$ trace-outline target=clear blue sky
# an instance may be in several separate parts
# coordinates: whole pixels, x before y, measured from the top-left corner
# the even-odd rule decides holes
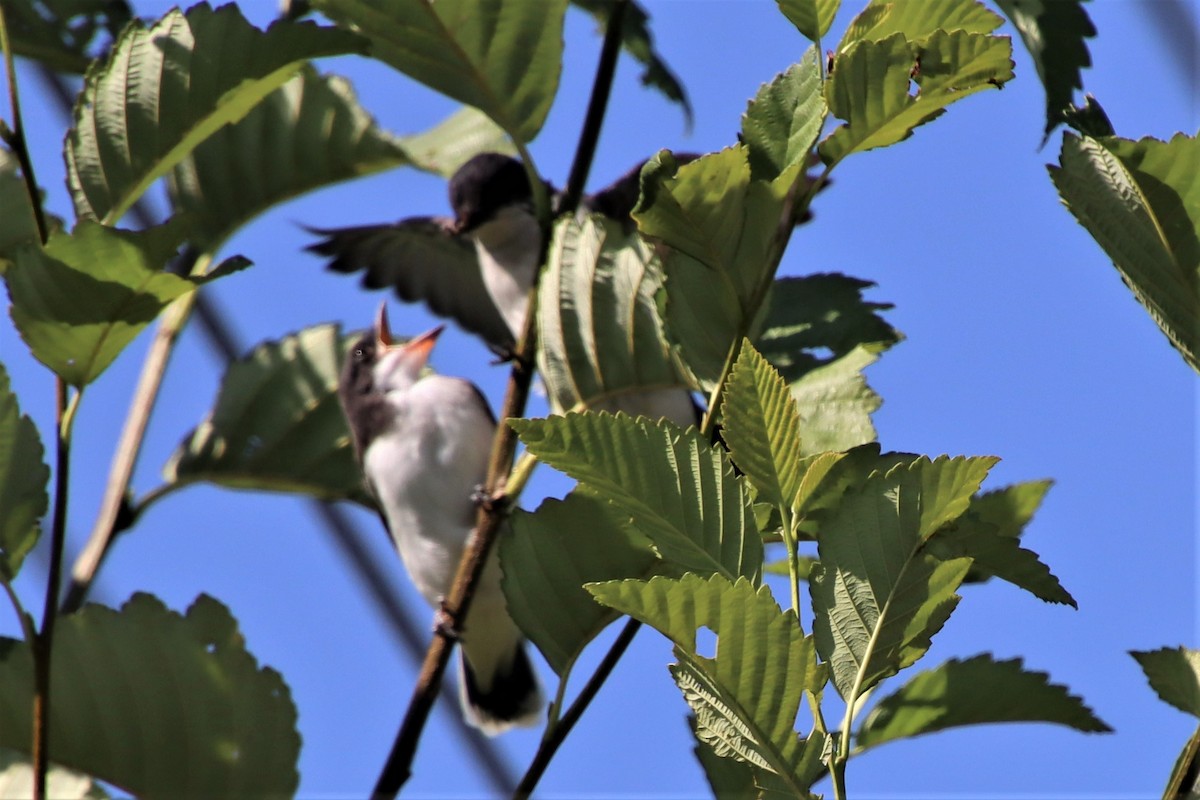
[[[884,449],[1003,457],[988,486],[1049,476],[1057,482],[1026,538],[1079,602],[1080,610],[1047,605],[1003,583],[963,588],[964,600],[922,665],[989,651],[1001,658],[1019,656],[1084,698],[1117,733],[1091,737],[1043,724],[959,730],[880,748],[848,766],[848,785],[854,797],[1156,797],[1194,721],[1158,702],[1125,650],[1196,644],[1196,380],[1122,283],[1106,257],[1060,205],[1043,165],[1056,159],[1060,133],[1040,152],[1044,92],[1020,43],[1016,43],[1016,78],[1004,91],[974,95],[896,147],[849,158],[815,205],[816,221],[797,232],[782,268],[785,275],[837,270],[878,282],[868,298],[897,306],[886,317],[908,337],[866,373],[886,403],[874,418]],[[301,794],[307,797],[364,796],[373,784],[410,693],[414,664],[392,639],[353,573],[298,499],[196,487],[161,503],[118,543],[102,575],[95,598],[117,604],[135,590],[151,591],[179,610],[205,591],[232,607],[254,655],[283,673],[298,705],[303,739]],[[689,137],[678,109],[638,86],[636,65],[623,59],[591,179],[599,187],[659,147],[711,151],[734,142],[742,110],[759,85],[800,58],[806,43],[766,0],[666,0],[648,3],[660,51],[686,83],[697,119]],[[296,222],[336,227],[448,210],[443,181],[403,169],[305,197],[255,223],[226,247],[257,266],[212,288],[246,346],[325,320],[365,326],[379,300],[300,251],[309,240]],[[541,796],[700,796],[707,793],[684,720],[686,707],[666,672],[671,649],[658,634],[645,630],[546,775]],[[1162,46],[1144,0],[1103,0],[1088,5],[1100,35],[1089,44],[1095,66],[1083,75],[1121,135],[1164,137],[1197,129],[1196,89]],[[112,450],[149,337],[143,335],[88,393],[76,429],[70,551],[80,548],[95,514]],[[172,449],[209,409],[221,371],[198,333],[189,331],[175,356],[134,482],[139,493],[154,487]],[[532,151],[544,175],[564,183],[600,43],[589,17],[568,13],[565,72],[556,107]],[[349,76],[381,124],[399,133],[419,132],[453,111],[453,105],[385,68],[340,59],[320,66]],[[435,711],[407,793],[413,797],[481,795],[487,788],[446,723],[454,707]],[[35,160],[53,210],[68,213],[61,177],[62,127],[27,68],[21,73]],[[27,410],[47,432],[53,383],[30,358],[6,317],[0,324],[0,353]],[[506,374],[469,338],[451,330],[433,357],[438,370],[474,378],[498,406]],[[428,616],[380,531],[375,550],[423,625]],[[536,747],[536,732],[501,738],[500,747],[519,775]],[[433,323],[420,309],[393,305],[394,328],[417,333]],[[566,487],[543,468],[524,505]],[[34,558],[19,583],[30,597],[39,592],[44,560]],[[274,13],[274,2],[251,0],[245,13],[262,24]],[[834,30],[838,35],[859,3],[848,0]],[[168,4],[144,1],[138,10],[159,15]],[[0,634],[14,634],[12,615],[0,615]]]

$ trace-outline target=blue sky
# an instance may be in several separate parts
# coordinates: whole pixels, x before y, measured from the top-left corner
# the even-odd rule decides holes
[[[1016,78],[1005,90],[972,96],[898,146],[848,158],[815,204],[815,222],[796,231],[781,274],[840,271],[877,282],[868,299],[896,304],[885,316],[908,337],[866,373],[885,403],[874,419],[884,449],[1002,457],[987,486],[1047,477],[1057,481],[1025,538],[1079,602],[1079,610],[1047,605],[1006,584],[964,587],[964,599],[921,666],[987,651],[1002,659],[1018,656],[1083,697],[1118,732],[1096,737],[1046,725],[1010,725],[958,730],[879,748],[848,766],[852,797],[1146,797],[1158,794],[1194,721],[1157,701],[1126,651],[1196,643],[1196,379],[1122,283],[1107,258],[1060,204],[1044,168],[1057,157],[1059,133],[1040,151],[1044,95],[1020,42],[1015,43]],[[101,576],[95,599],[117,604],[135,590],[151,591],[179,610],[205,591],[231,606],[256,657],[284,673],[300,711],[302,796],[363,796],[373,784],[410,692],[415,670],[332,543],[297,499],[195,487],[162,502],[118,543]],[[659,50],[687,85],[697,118],[689,136],[679,109],[638,85],[636,64],[622,60],[590,183],[600,187],[658,148],[712,151],[734,142],[746,102],[761,84],[800,58],[807,44],[767,0],[662,0],[648,3]],[[296,222],[337,227],[447,211],[444,181],[408,169],[327,189],[276,210],[228,243],[225,254],[246,254],[256,266],[210,288],[246,346],[325,320],[365,326],[382,295],[363,293],[353,279],[323,273]],[[683,703],[666,670],[671,648],[657,633],[644,631],[543,779],[542,796],[702,796],[708,789],[693,758]],[[1197,130],[1196,88],[1162,46],[1147,12],[1153,0],[1102,0],[1088,5],[1099,32],[1084,79],[1123,136],[1166,136]],[[112,451],[149,337],[143,335],[88,392],[76,428],[69,550],[81,548],[95,514]],[[209,410],[222,370],[196,331],[187,332],[174,358],[133,484],[140,493],[156,486],[171,450]],[[531,152],[544,175],[564,184],[600,44],[590,17],[568,13],[565,71],[556,106]],[[349,76],[382,125],[399,133],[421,132],[455,106],[386,68],[345,59],[319,66]],[[407,794],[414,797],[484,795],[488,786],[460,749],[444,707],[434,712]],[[20,71],[35,161],[53,211],[67,214],[60,153],[62,125],[28,69]],[[48,432],[53,390],[48,374],[31,359],[5,316],[0,323],[0,353],[26,410]],[[437,369],[475,379],[498,407],[507,374],[471,339],[451,329],[433,356]],[[380,530],[374,551],[423,625],[429,615]],[[518,775],[534,752],[538,734],[522,732],[498,740]],[[421,309],[392,304],[393,328],[413,334],[434,324]],[[528,507],[568,486],[544,467],[523,502]],[[32,559],[19,584],[23,594],[38,595],[44,560]],[[275,4],[257,0],[242,5],[253,21],[267,22]],[[833,31],[839,34],[858,4],[849,0]],[[168,4],[144,2],[138,11],[157,16]],[[10,615],[0,615],[0,634],[16,632]],[[372,532],[379,523],[363,512],[357,520]]]

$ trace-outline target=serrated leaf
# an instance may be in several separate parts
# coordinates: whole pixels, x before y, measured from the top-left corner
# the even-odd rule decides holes
[[[1179,134],[1167,142],[1150,139],[1134,141],[1112,137],[1098,139],[1065,135],[1059,165],[1048,168],[1064,204],[1108,254],[1127,285],[1192,368],[1200,372],[1200,190],[1200,139]]]
[[[743,800],[756,796],[754,770],[749,764],[730,758],[724,758],[717,755],[712,747],[698,737],[696,717],[693,713],[688,716],[689,728],[697,739],[693,752],[703,771],[715,800]]]
[[[836,66],[826,86],[826,99],[830,112],[845,122],[821,143],[818,150],[826,165],[831,167],[850,154],[897,143],[909,137],[915,128],[941,115],[950,103],[986,88],[998,87],[1012,78],[1011,43],[1007,38],[958,30],[948,32],[937,30],[917,45],[898,32],[879,41],[864,40],[856,42],[837,57]],[[915,96],[909,93],[912,79],[920,86]]]
[[[86,775],[51,764],[46,776],[45,796],[63,800],[104,800],[109,797],[97,781]],[[34,771],[30,759],[6,748],[0,748],[0,798],[21,798],[32,797],[34,793]]]
[[[1096,36],[1096,30],[1080,0],[996,0],[997,5],[1017,29],[1033,60],[1036,71],[1046,90],[1046,121],[1043,143],[1063,119],[1063,115],[1071,102],[1073,90],[1082,87],[1081,69],[1091,66],[1090,56],[1084,39]]]
[[[762,330],[755,343],[758,349],[789,383],[794,383],[810,371],[849,353],[858,345],[868,345],[874,352],[881,352],[904,338],[877,313],[893,308],[891,304],[870,302],[863,298],[863,292],[875,283],[837,273],[823,273],[799,277],[780,278],[774,281]]]
[[[940,458],[932,462],[923,457],[882,472],[876,472],[846,491],[839,503],[823,515],[817,535],[819,558],[810,575],[816,642],[823,659],[830,664],[835,686],[847,703],[854,704],[864,691],[920,658],[957,604],[956,590],[971,564],[968,558],[940,561],[921,551],[926,538],[963,513],[994,458]]]
[[[169,190],[176,209],[187,211],[194,226],[193,240],[210,251],[248,221],[269,208],[308,191],[340,181],[409,163],[409,156],[399,139],[381,130],[358,102],[349,83],[340,77],[319,75],[309,66],[266,97],[237,123],[225,126],[203,142],[170,172]]]
[[[16,249],[5,277],[12,302],[11,317],[37,359],[70,384],[81,387],[97,378],[123,349],[173,300],[195,289],[199,282],[162,271],[165,264],[175,253],[182,240],[182,226],[172,223],[138,232],[111,228],[83,219],[71,234],[54,233],[45,248],[32,244]]]
[[[1065,686],[1050,683],[1047,673],[1024,670],[1021,658],[997,661],[988,653],[965,660],[953,659],[933,669],[920,673],[893,694],[880,700],[865,719],[856,737],[857,746],[864,749],[887,742],[966,725],[1007,722],[1048,722],[1091,733],[1112,731],[1080,698],[1069,693]]]
[[[15,2],[5,2],[5,19],[14,55],[34,60],[58,72],[83,73],[95,57],[107,51],[110,44],[130,20],[132,11],[126,3],[109,0],[19,0]]]
[[[693,124],[694,115],[692,106],[682,83],[654,48],[654,40],[649,27],[650,17],[642,5],[632,0],[627,0],[621,38],[622,48],[644,67],[640,79],[641,84],[655,89],[669,100],[680,105],[684,113],[686,127],[690,130]],[[593,16],[603,29],[615,4],[608,0],[570,0],[574,4]]]
[[[673,352],[667,342],[655,297],[663,284],[661,268],[650,249],[634,231],[625,231],[619,222],[596,214],[582,219],[564,218],[556,224],[546,266],[539,284],[538,320],[539,368],[545,380],[551,407],[556,413],[571,409],[624,410],[632,416],[640,412],[655,419],[665,414],[638,407],[662,404],[666,416],[682,427],[694,422],[694,413],[686,379],[677,368]]]
[[[420,82],[452,98],[483,111],[518,142],[529,142],[540,132],[556,92],[561,69],[563,21],[567,0],[544,0],[534,3],[514,3],[501,0],[388,0],[313,0],[312,5],[340,24],[354,28],[370,39],[372,55]]]
[[[806,167],[813,146],[821,130],[826,115],[819,62],[820,56],[814,47],[810,47],[799,62],[791,66],[769,83],[762,86],[742,117],[742,139],[747,149],[752,176],[764,180],[773,180],[791,167]]]
[[[842,0],[775,0],[782,14],[797,27],[800,33],[815,43],[827,34],[840,6]]]
[[[693,428],[683,431],[671,424],[602,413],[569,414],[541,419],[509,419],[527,449],[541,460],[579,481],[579,491],[606,501],[630,518],[633,529],[648,538],[661,558],[681,568],[706,574],[757,577],[762,564],[762,546],[753,514],[751,489],[735,475],[724,451],[714,447]]]
[[[186,436],[163,471],[167,483],[181,485],[202,480],[230,488],[300,493],[328,500],[352,500],[374,507],[365,490],[345,419],[335,392],[343,358],[355,335],[341,333],[338,326],[324,323],[274,341],[265,342],[228,368],[212,410],[204,421]]]
[[[970,33],[987,34],[997,29],[1004,21],[997,15],[977,0],[874,0],[852,21],[838,49],[843,50],[859,40],[879,41],[895,33],[902,33],[910,42],[921,43],[936,31],[965,31]]]
[[[799,171],[796,167],[770,183],[751,179],[746,147],[739,145],[699,158],[677,169],[675,160],[665,151],[652,158],[642,172],[642,195],[633,215],[643,233],[668,245],[663,260],[667,283],[665,299],[667,325],[672,341],[679,343],[685,363],[706,392],[714,387],[732,347],[743,337],[749,335],[776,262],[776,235],[785,195]]]
[[[498,541],[508,612],[562,679],[585,646],[619,615],[595,602],[583,586],[587,583],[629,578],[647,578],[663,568],[646,539],[622,524],[608,504],[576,491],[562,501],[547,499],[532,513],[516,509],[511,517],[512,531]]]
[[[55,629],[49,752],[57,764],[92,775],[138,797],[153,798],[291,795],[299,784],[296,763],[300,746],[295,710],[288,688],[276,671],[260,666],[245,648],[234,619],[220,602],[202,594],[184,616],[168,610],[153,596],[137,593],[118,611],[94,605],[59,619]],[[31,738],[32,660],[26,643],[2,638],[0,652],[0,745],[27,754]]]
[[[801,462],[802,455],[798,414],[795,403],[784,380],[754,348],[750,341],[745,341],[726,384],[722,409],[722,437],[729,448],[733,460],[757,489],[760,500],[776,506],[794,507],[799,495],[803,473]]]
[[[277,21],[265,33],[251,26],[232,3],[215,10],[202,2],[183,13],[173,9],[150,28],[132,24],[122,33],[107,61],[89,68],[66,145],[68,180],[78,216],[115,224],[144,192],[219,128],[242,119],[257,103],[288,80],[309,59],[361,51],[365,42],[355,35],[305,22]]]
[[[877,360],[879,347],[859,345],[837,360],[809,371],[790,385],[799,410],[802,452],[806,455],[829,451],[841,451],[874,441],[877,434],[869,416],[881,406],[882,400],[867,384],[862,371]]]
[[[493,152],[516,156],[516,149],[506,134],[486,115],[472,106],[464,106],[430,129],[421,133],[403,137],[403,145],[414,164],[424,170],[438,174],[448,179],[464,164],[478,153]]]
[[[1129,651],[1134,659],[1138,661],[1151,687],[1161,700],[1190,715],[1200,717],[1200,651],[1180,646],[1176,648],[1163,648],[1152,651]]]
[[[586,588],[601,602],[654,627],[674,642],[680,662],[671,671],[697,718],[697,736],[720,756],[734,758],[779,776],[793,792],[805,793],[821,768],[819,751],[814,755],[794,729],[802,693],[819,691],[825,682],[825,670],[817,664],[812,639],[804,637],[793,611],[781,612],[766,586],[757,589],[744,577],[734,582],[716,574],[706,579],[690,573],[678,579],[656,577],[647,582],[626,580],[590,585]],[[717,647],[714,659],[696,653],[696,633],[702,626],[717,634]]]
[[[21,414],[15,393],[11,389],[8,373],[0,363],[0,581],[10,582],[17,574],[24,558],[36,543],[40,532],[40,521],[47,511],[49,503],[46,487],[51,473],[44,462],[44,451],[36,426],[28,416]]]

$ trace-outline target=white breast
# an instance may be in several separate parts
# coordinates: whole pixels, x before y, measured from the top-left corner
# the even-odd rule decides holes
[[[540,254],[541,233],[535,218],[525,209],[511,207],[502,210],[495,219],[479,227],[472,234],[485,286],[516,340],[524,329],[529,293]]]

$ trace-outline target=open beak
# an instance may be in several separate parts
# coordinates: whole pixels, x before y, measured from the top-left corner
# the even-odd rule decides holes
[[[375,333],[378,352],[382,354],[390,350],[399,350],[403,355],[403,360],[407,363],[415,366],[418,371],[425,365],[435,344],[445,325],[440,325],[399,345],[394,344],[388,321],[386,300],[380,306],[376,316]]]

